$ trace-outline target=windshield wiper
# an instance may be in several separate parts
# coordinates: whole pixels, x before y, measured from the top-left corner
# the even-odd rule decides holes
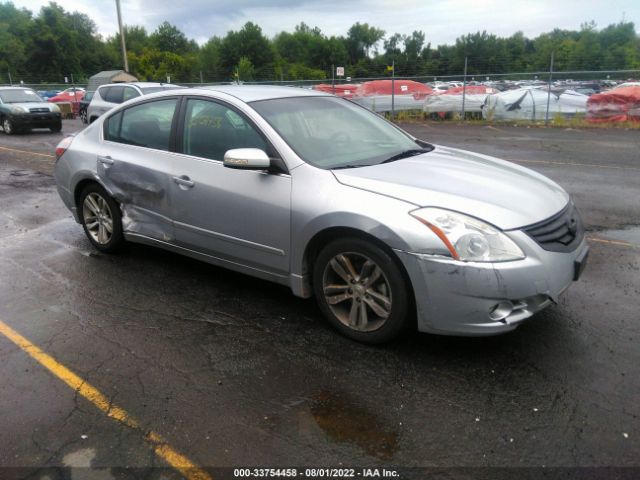
[[[433,149],[424,148],[420,149],[412,149],[406,150],[390,157],[379,163],[387,163],[406,158],[414,156],[431,151]]]
[[[372,164],[346,164],[348,165],[343,165],[335,167],[330,168],[330,170],[348,169],[352,168],[356,168],[363,167],[372,166]]]

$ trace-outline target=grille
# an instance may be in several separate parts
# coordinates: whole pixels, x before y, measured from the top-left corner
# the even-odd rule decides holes
[[[584,226],[578,211],[572,202],[567,207],[557,214],[545,220],[527,227],[522,230],[541,246],[545,250],[555,252],[566,252],[575,250],[581,242],[584,236]]]
[[[28,110],[32,113],[49,113],[50,110],[47,108],[31,108]]]

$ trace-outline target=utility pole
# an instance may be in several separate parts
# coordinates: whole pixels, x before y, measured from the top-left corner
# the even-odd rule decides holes
[[[117,14],[119,29],[120,33],[121,47],[123,59],[123,63],[125,72],[129,72],[128,62],[126,48],[125,39],[125,35],[122,23],[122,20],[120,4],[120,0],[116,0]]]

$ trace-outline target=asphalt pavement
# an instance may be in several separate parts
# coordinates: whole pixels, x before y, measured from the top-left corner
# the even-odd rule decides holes
[[[509,334],[490,338],[457,338],[415,334],[387,346],[373,347],[356,344],[331,330],[312,301],[296,298],[285,288],[153,248],[133,245],[120,255],[104,255],[94,250],[57,195],[52,175],[54,145],[66,134],[82,127],[78,121],[65,121],[62,135],[43,132],[0,138],[0,478],[196,478],[195,474],[234,478],[233,471],[214,470],[220,467],[428,467],[445,470],[413,471],[413,478],[428,478],[425,472],[440,472],[442,478],[476,478],[488,467],[503,467],[509,478],[556,467],[592,469],[579,471],[594,478],[638,478],[640,467],[640,135],[638,130],[583,130],[440,124],[408,124],[403,126],[424,140],[502,157],[541,172],[558,182],[572,195],[585,220],[592,249],[587,270],[556,304]],[[612,472],[603,467],[636,467]]]

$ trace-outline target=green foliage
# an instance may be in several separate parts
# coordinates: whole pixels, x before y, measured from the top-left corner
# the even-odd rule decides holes
[[[240,59],[236,67],[235,78],[240,81],[250,81],[254,80],[254,76],[255,70],[253,65],[249,58],[244,56],[240,58]]]
[[[131,72],[142,80],[165,81],[168,74],[174,82],[229,81],[239,74],[242,81],[321,79],[331,78],[331,67],[343,66],[350,77],[389,77],[388,66],[394,63],[396,76],[438,76],[462,73],[466,56],[470,75],[497,73],[546,71],[553,51],[555,71],[640,69],[640,38],[633,23],[618,23],[599,29],[594,22],[583,23],[579,31],[555,29],[530,40],[519,31],[508,37],[500,37],[485,31],[463,35],[452,45],[441,45],[432,49],[423,31],[388,34],[370,24],[355,22],[343,36],[327,36],[318,28],[300,22],[292,32],[280,32],[272,39],[266,38],[258,24],[247,22],[239,31],[230,31],[223,37],[212,37],[202,46],[191,40],[177,27],[166,21],[149,34],[143,26],[125,25],[125,36]],[[79,82],[100,71],[122,68],[119,33],[103,40],[97,33],[96,25],[86,14],[68,12],[53,1],[34,14],[26,9],[18,9],[9,1],[0,0],[0,81],[6,81],[6,72],[11,71],[14,80],[59,82],[72,73]]]

